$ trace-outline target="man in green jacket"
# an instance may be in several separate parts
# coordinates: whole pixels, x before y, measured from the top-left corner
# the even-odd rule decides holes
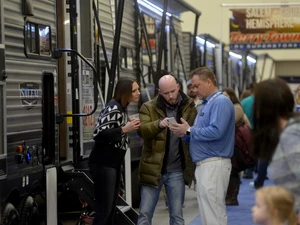
[[[142,155],[140,162],[139,179],[141,186],[141,201],[139,211],[138,225],[148,225],[152,224],[152,219],[162,186],[165,185],[168,203],[171,225],[184,225],[182,209],[185,191],[185,184],[191,185],[194,175],[194,165],[190,158],[188,145],[180,138],[175,136],[169,129],[172,124],[172,116],[180,124],[180,118],[184,118],[191,126],[197,113],[193,99],[189,98],[180,90],[180,86],[172,75],[163,75],[159,81],[159,95],[152,100],[145,103],[141,106],[140,113],[140,117],[141,125],[137,133],[144,139],[144,145]]]

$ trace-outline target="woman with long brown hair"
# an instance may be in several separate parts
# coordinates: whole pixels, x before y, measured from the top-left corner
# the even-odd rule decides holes
[[[118,80],[114,93],[114,96],[100,112],[99,118],[94,130],[94,136],[95,143],[89,158],[89,169],[93,179],[95,188],[96,206],[96,215],[93,221],[93,225],[113,225],[114,216],[119,189],[121,172],[121,168],[128,146],[128,140],[127,133],[138,129],[140,125],[140,120],[128,121],[128,118],[126,108],[130,102],[138,102],[140,97],[139,86],[136,80],[127,77],[123,77]]]
[[[232,88],[226,88],[224,89],[223,90],[223,95],[227,96],[232,102],[234,104],[235,108],[235,112],[239,113],[238,114],[242,113],[242,120],[241,118],[242,123],[244,123],[250,127],[251,127],[250,122],[246,114],[245,114],[240,102],[235,92]],[[240,121],[236,121],[236,122],[237,123],[241,122]],[[236,117],[236,120],[237,120],[238,117]]]
[[[293,94],[287,84],[282,79],[274,78],[276,79],[267,80],[260,82],[256,87],[254,94],[253,120],[254,126],[252,132],[254,155],[262,160],[271,161],[269,168],[269,176],[275,183],[275,184],[283,186],[294,194],[296,199],[295,204],[296,210],[300,210],[300,169],[299,165],[300,161],[300,116],[294,113],[294,109],[295,103]]]
[[[300,103],[300,85],[299,85],[295,93],[295,101],[296,105],[298,105],[299,107]]]

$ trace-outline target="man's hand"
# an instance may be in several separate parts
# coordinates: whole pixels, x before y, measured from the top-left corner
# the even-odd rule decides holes
[[[159,122],[159,127],[162,129],[166,128],[167,126],[168,128],[168,118],[167,117],[165,118]]]
[[[169,128],[176,136],[181,137],[185,136],[187,131],[189,128],[190,127],[188,123],[182,118],[180,119],[182,123],[183,124],[173,123],[172,124]]]

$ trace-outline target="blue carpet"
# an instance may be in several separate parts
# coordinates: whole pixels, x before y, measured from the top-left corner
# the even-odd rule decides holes
[[[255,202],[255,195],[254,197],[255,190],[253,187],[249,186],[249,182],[253,181],[253,179],[242,179],[242,183],[240,186],[240,191],[238,197],[239,205],[237,206],[227,206],[228,225],[255,225],[252,221],[252,214],[251,209],[253,206]],[[193,221],[188,224],[190,225],[201,225],[201,220],[199,214]],[[270,185],[274,185],[273,184],[270,180],[266,180],[264,184],[264,186]]]

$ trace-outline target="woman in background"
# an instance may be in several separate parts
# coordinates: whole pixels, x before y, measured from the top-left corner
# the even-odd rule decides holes
[[[223,95],[224,95],[230,99],[234,105],[235,109],[236,116],[235,118],[237,126],[239,122],[244,123],[250,127],[251,127],[250,121],[249,120],[246,114],[245,114],[240,102],[235,92],[232,88],[225,88],[223,91]],[[239,117],[242,115],[243,120]],[[240,120],[242,121],[239,121]]]
[[[295,96],[295,101],[296,105],[300,105],[300,85],[299,85],[296,91]]]
[[[244,90],[241,95],[240,97],[240,101],[241,101],[246,98],[250,96],[251,94],[251,90]]]
[[[128,121],[126,110],[127,105],[131,102],[138,102],[140,97],[139,86],[137,82],[133,79],[125,77],[121,77],[118,81],[115,88],[113,99],[101,110],[98,121],[95,127],[93,136],[95,141],[95,143],[89,158],[89,169],[93,179],[95,188],[96,206],[96,215],[93,221],[93,225],[110,225],[114,224],[113,221],[119,189],[121,172],[119,172],[124,159],[126,151],[128,148],[128,138],[127,133],[138,129],[140,125],[140,121],[138,120]]]
[[[229,183],[227,190],[226,199],[226,205],[239,205],[237,196],[238,196],[240,184],[241,183],[239,174],[240,170],[238,166],[234,154],[231,159],[232,167]],[[245,124],[250,128],[250,123],[246,115],[245,114],[243,109],[236,95],[234,90],[231,88],[225,88],[227,89],[223,89],[223,95],[227,97],[231,100],[234,105],[235,113],[235,120],[236,128]]]
[[[294,194],[295,198],[295,210],[299,212],[300,206],[300,137],[300,116],[294,113],[294,109],[295,103],[293,94],[287,84],[281,79],[275,78],[258,83],[254,92],[253,120],[254,126],[252,132],[254,156],[272,162],[269,166],[269,175],[275,184],[282,186]],[[298,218],[298,224],[300,221],[298,216]]]

